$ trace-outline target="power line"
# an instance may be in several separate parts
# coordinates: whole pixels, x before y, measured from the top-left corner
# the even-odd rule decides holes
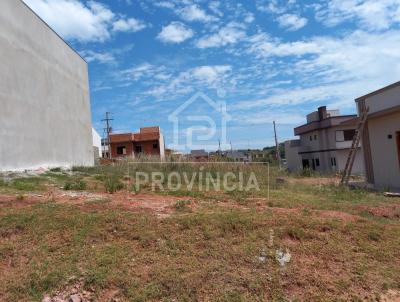
[[[112,131],[111,125],[111,121],[114,119],[110,118],[111,114],[110,112],[106,112],[106,118],[101,120],[106,123],[106,128],[104,129],[107,135],[106,141],[108,148],[108,154],[107,158],[111,159],[111,154],[110,139],[110,135]]]
[[[275,138],[276,150],[276,157],[279,165],[279,169],[281,169],[281,159],[279,147],[277,135],[276,129],[276,125],[275,121],[273,121],[274,131]]]

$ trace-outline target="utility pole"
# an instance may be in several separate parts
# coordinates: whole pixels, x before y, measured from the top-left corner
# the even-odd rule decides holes
[[[276,157],[279,165],[279,169],[283,168],[281,166],[281,160],[279,147],[277,135],[276,129],[276,125],[275,121],[273,121],[274,131],[275,138],[276,150]]]
[[[106,123],[106,126],[105,131],[107,135],[106,142],[107,142],[108,150],[108,158],[111,159],[111,154],[110,139],[110,135],[112,131],[111,124],[110,122],[114,120],[110,118],[111,113],[110,112],[106,112],[106,118],[102,120],[102,121]]]

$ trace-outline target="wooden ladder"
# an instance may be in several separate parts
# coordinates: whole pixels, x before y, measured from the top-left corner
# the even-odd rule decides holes
[[[342,174],[342,178],[340,184],[343,185],[348,185],[349,180],[351,175],[358,148],[364,130],[368,115],[369,109],[368,107],[361,112],[360,119],[355,134],[353,138],[352,144],[343,173]]]

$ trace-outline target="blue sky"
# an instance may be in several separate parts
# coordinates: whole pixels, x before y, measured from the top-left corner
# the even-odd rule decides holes
[[[113,129],[119,132],[134,131],[143,126],[161,125],[168,145],[172,142],[173,126],[167,117],[199,91],[216,102],[225,102],[231,119],[227,126],[227,140],[232,142],[233,148],[260,148],[273,144],[272,120],[277,121],[280,141],[293,137],[293,127],[305,122],[305,115],[321,105],[341,109],[342,113],[355,113],[354,98],[400,79],[400,0],[327,0],[323,1],[275,0],[236,1],[168,0],[115,0],[111,1],[57,0],[23,0],[35,11],[82,55],[89,64],[91,98],[93,125],[102,136],[104,127],[101,120],[107,110],[113,113]],[[196,105],[188,115],[202,111]],[[179,134],[185,137],[187,129],[182,127]],[[210,107],[210,116],[215,116]]]

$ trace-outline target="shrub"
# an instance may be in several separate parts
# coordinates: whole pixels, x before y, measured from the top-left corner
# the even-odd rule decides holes
[[[85,190],[87,186],[86,182],[80,179],[77,180],[67,181],[64,185],[63,189],[68,191],[69,190],[75,190],[80,191]]]
[[[121,182],[120,177],[114,174],[110,175],[107,175],[104,180],[104,185],[107,193],[113,194],[114,193],[123,189],[124,188],[124,184]]]

